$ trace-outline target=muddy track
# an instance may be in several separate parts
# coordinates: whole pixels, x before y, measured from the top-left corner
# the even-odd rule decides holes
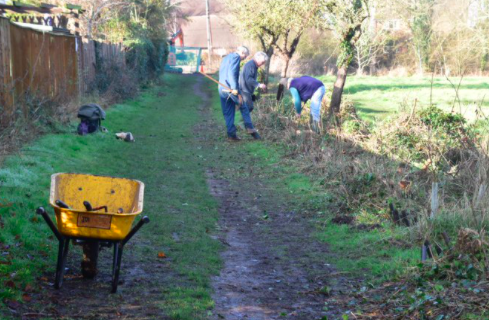
[[[202,105],[198,106],[202,118],[194,128],[194,137],[190,143],[216,153],[206,171],[210,193],[218,201],[220,217],[219,230],[211,236],[221,241],[226,249],[222,252],[223,266],[219,276],[212,278],[215,306],[209,319],[248,319],[252,320],[277,319],[318,320],[326,316],[330,319],[338,319],[342,312],[333,308],[329,301],[338,298],[356,284],[354,280],[339,277],[333,266],[334,259],[327,246],[314,238],[314,227],[309,218],[289,209],[285,196],[277,193],[254,167],[253,159],[244,164],[238,152],[226,153],[227,148],[239,148],[239,144],[233,145],[223,142],[221,128],[217,128],[210,110],[210,97],[202,88],[205,83],[203,78],[199,78],[192,90],[204,99]],[[104,250],[99,259],[99,274],[93,282],[83,279],[80,274],[81,249],[77,248],[71,251],[67,265],[68,269],[62,290],[53,290],[52,273],[46,274],[39,283],[39,294],[33,296],[33,305],[40,306],[19,311],[13,318],[28,318],[21,315],[33,314],[30,319],[42,317],[70,319],[170,319],[161,305],[166,284],[179,278],[171,269],[172,258],[161,260],[152,252],[162,244],[138,233],[127,246],[124,253],[120,287],[117,294],[110,294],[111,250]],[[247,171],[248,175],[234,175],[223,169],[226,160],[239,163],[240,170]],[[158,225],[150,223],[147,227],[149,232],[158,232]]]
[[[327,308],[325,302],[351,287],[354,282],[338,276],[331,264],[333,258],[326,245],[314,239],[314,226],[297,212],[287,211],[287,205],[283,198],[266,187],[262,178],[252,174],[246,178],[236,177],[229,179],[221,177],[226,176],[217,168],[207,170],[208,182],[212,195],[220,202],[220,240],[225,244],[226,250],[221,254],[225,264],[219,276],[213,279],[215,307],[213,319],[225,319],[229,320],[246,319],[260,320],[271,319],[293,319],[310,320],[321,319],[326,316],[331,320],[340,316],[341,312]],[[203,97],[205,106],[201,109],[204,122],[198,129],[202,132],[209,123],[209,98],[200,88],[201,80],[194,86],[194,91]],[[245,166],[244,170],[252,171],[253,163],[241,164]]]

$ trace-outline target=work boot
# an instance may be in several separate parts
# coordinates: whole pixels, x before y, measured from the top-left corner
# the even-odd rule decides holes
[[[260,140],[262,139],[260,135],[259,136],[258,132],[254,131],[256,132],[251,133],[251,136],[256,140]]]
[[[261,137],[258,133],[256,129],[252,128],[247,128],[247,133],[251,135],[255,140],[260,140],[261,138]]]
[[[233,142],[237,142],[241,141],[241,137],[240,139],[237,135],[231,135],[233,136],[228,136],[228,141]]]

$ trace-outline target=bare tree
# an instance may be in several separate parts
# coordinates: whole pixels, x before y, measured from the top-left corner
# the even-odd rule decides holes
[[[387,38],[386,32],[383,29],[379,31],[373,31],[370,26],[371,23],[370,20],[366,20],[362,27],[364,31],[362,33],[362,37],[358,41],[355,46],[355,55],[354,60],[358,66],[357,71],[357,76],[361,76],[365,74],[365,71],[369,66],[371,75],[375,73],[375,69],[378,56],[383,52],[386,44]]]
[[[262,46],[263,51],[270,55],[274,52],[278,53],[283,59],[285,63],[282,73],[283,78],[287,76],[290,61],[296,52],[299,43],[302,36],[307,29],[313,26],[320,17],[320,0],[251,0],[243,1],[225,0],[226,5],[234,17],[231,23],[237,31],[249,38],[259,41]]]
[[[431,45],[433,32],[434,12],[434,7],[436,3],[436,0],[393,0],[392,3],[394,10],[398,16],[402,18],[411,31],[412,37],[412,45],[413,51],[416,57],[418,73],[422,76],[429,63],[429,59],[431,51]]]
[[[323,27],[332,30],[339,43],[340,51],[337,64],[338,68],[337,76],[334,87],[330,105],[330,117],[335,113],[339,112],[341,103],[342,95],[347,76],[347,71],[350,64],[354,57],[355,51],[355,47],[362,35],[362,26],[364,22],[369,16],[369,8],[370,0],[323,0],[322,7],[325,17]]]
[[[131,2],[128,0],[89,0],[87,1],[83,1],[84,9],[87,11],[82,15],[86,25],[85,36],[90,39],[93,37],[94,30],[100,25],[106,22],[116,16],[118,11],[125,7],[131,6]]]

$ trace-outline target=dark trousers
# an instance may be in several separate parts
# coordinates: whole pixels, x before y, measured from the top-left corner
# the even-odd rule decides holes
[[[243,120],[245,128],[250,129],[254,129],[250,113],[251,111],[248,104],[247,103],[243,103],[240,108],[240,110]]]
[[[236,135],[236,127],[234,123],[236,107],[236,102],[232,99],[235,97],[229,97],[229,95],[225,95],[221,94],[220,97],[222,110],[226,125],[227,129],[227,134],[230,138]],[[254,129],[252,122],[249,107],[244,102],[240,107],[240,111],[243,118],[245,128],[250,129]]]

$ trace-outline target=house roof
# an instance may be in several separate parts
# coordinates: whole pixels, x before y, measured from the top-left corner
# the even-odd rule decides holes
[[[206,0],[183,0],[179,2],[179,10],[182,15],[187,17],[192,16],[204,16],[206,13]],[[209,0],[209,8],[210,14],[217,14],[223,12],[225,7],[219,0]]]
[[[231,26],[226,22],[225,17],[214,15],[210,15],[210,22],[213,48],[234,48],[240,45],[242,41],[241,37],[234,36]],[[202,16],[193,16],[189,17],[187,23],[182,26],[186,46],[207,48],[207,36],[206,15]]]

